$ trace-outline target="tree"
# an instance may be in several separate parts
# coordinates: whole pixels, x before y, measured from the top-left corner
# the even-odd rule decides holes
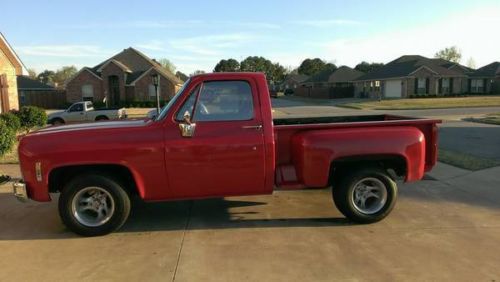
[[[177,71],[175,75],[177,77],[183,81],[186,81],[188,78],[189,77],[185,74],[179,71]]]
[[[37,79],[37,74],[35,70],[30,68],[29,70],[28,68],[28,76],[32,79],[38,80]]]
[[[462,57],[461,52],[456,46],[451,46],[453,47],[446,48],[439,51],[435,54],[435,58],[439,58],[453,62],[458,63],[460,62],[461,58]]]
[[[165,58],[161,58],[163,59],[159,59],[158,62],[161,66],[168,70],[173,74],[176,73],[176,66],[169,60]]]
[[[298,69],[298,73],[300,74],[307,75],[312,75],[324,69],[327,63],[319,58],[310,59],[308,58],[303,61],[300,65]]]
[[[44,71],[39,74],[38,73],[37,79],[43,83],[46,84],[51,84],[54,82],[54,78],[55,72],[53,71],[48,70],[44,70]]]
[[[273,63],[269,60],[263,57],[257,56],[250,56],[243,60],[240,64],[240,70],[248,72],[260,72],[264,73],[269,81],[278,82],[282,80],[288,71],[282,66],[278,63]]]
[[[240,70],[240,63],[236,60],[232,58],[226,60],[224,59],[219,61],[215,67],[213,71],[216,72],[236,72]]]
[[[189,75],[192,76],[193,76],[206,73],[205,71],[201,70],[195,70],[194,72]]]
[[[365,61],[362,61],[362,62],[355,66],[355,70],[357,70],[366,73],[373,71],[380,68],[381,67],[385,65],[382,63],[369,63]]]
[[[467,62],[467,67],[472,68],[470,69],[474,69],[476,68],[476,64],[474,59],[471,57],[470,57]]]
[[[276,63],[274,64],[273,65],[274,70],[273,68],[272,80],[275,82],[282,82],[288,73],[289,73],[287,69],[278,63]]]
[[[53,80],[55,87],[59,87],[63,86],[66,81],[75,75],[78,71],[78,69],[74,66],[63,66],[63,67],[59,69],[54,73]]]

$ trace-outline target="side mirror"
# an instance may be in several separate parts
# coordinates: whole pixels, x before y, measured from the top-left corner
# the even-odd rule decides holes
[[[191,122],[191,117],[189,112],[187,111],[186,111],[183,117],[183,122],[179,124],[179,128],[181,132],[181,136],[184,137],[192,137],[194,134],[196,126],[196,124]]]

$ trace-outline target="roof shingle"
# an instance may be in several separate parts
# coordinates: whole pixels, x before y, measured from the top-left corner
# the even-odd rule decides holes
[[[416,55],[406,55],[392,61],[378,69],[377,69],[362,76],[357,79],[358,81],[384,79],[405,77],[422,67],[426,67],[438,74],[444,76],[463,76],[463,73],[445,67],[438,64],[443,64],[443,62],[438,60],[430,59],[422,56]]]
[[[53,87],[38,81],[27,76],[22,75],[18,75],[20,76],[17,76],[17,86],[19,90],[54,90],[55,88]]]
[[[494,62],[490,64],[482,67],[478,69],[474,72],[469,75],[469,76],[474,77],[494,77],[500,75],[500,62]]]

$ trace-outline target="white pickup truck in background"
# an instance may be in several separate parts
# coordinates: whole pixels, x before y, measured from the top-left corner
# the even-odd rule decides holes
[[[127,114],[125,108],[117,109],[94,109],[92,102],[88,101],[73,103],[67,110],[50,113],[48,116],[48,123],[54,125],[70,123],[90,122],[95,121],[100,121],[122,119],[127,118]]]

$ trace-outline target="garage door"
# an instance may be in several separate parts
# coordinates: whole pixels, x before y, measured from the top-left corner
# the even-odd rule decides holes
[[[402,91],[401,80],[389,80],[385,82],[385,97],[392,98],[398,97],[398,98],[402,97]]]

